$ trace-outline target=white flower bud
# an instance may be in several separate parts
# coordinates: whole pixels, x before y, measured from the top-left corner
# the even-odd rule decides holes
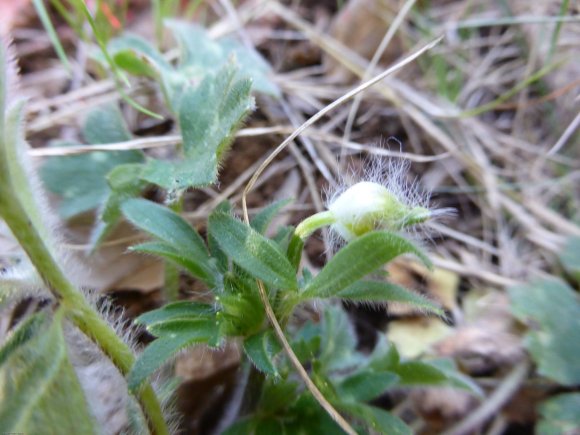
[[[429,210],[421,206],[413,207],[408,206],[382,185],[371,181],[362,181],[352,186],[338,196],[329,204],[328,209],[334,218],[333,229],[343,238],[348,241],[376,229],[382,229],[397,231],[407,226],[422,222],[428,219],[431,214]]]
[[[454,209],[442,209],[432,210],[428,208],[429,194],[419,190],[417,183],[409,183],[407,179],[408,163],[404,161],[378,159],[372,160],[365,170],[363,180],[331,194],[327,202],[327,211],[314,214],[299,224],[296,229],[296,234],[304,240],[317,229],[326,226],[330,226],[338,236],[347,242],[372,230],[384,230],[397,232],[440,216],[454,213]]]

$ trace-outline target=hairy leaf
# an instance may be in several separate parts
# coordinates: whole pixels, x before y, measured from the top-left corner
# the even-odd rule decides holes
[[[354,329],[347,315],[343,309],[335,306],[331,306],[326,309],[321,327],[321,349],[319,359],[323,371],[328,372],[334,370],[344,369],[359,364],[362,358],[355,352],[357,341]]]
[[[22,346],[31,340],[46,326],[47,320],[46,312],[39,312],[28,317],[17,327],[17,329],[12,331],[0,349],[0,366],[4,364],[8,358]]]
[[[273,218],[279,213],[281,209],[290,203],[292,201],[290,199],[286,199],[277,201],[265,207],[258,213],[254,217],[250,222],[251,227],[261,234],[265,234],[266,231]]]
[[[440,316],[444,316],[444,311],[438,306],[425,297],[392,283],[375,281],[359,281],[336,294],[337,297],[354,301],[369,302],[395,302],[408,304],[423,310],[432,312]]]
[[[206,342],[213,340],[216,333],[216,328],[215,321],[206,320],[208,321],[196,323],[191,329],[182,330],[180,333],[171,333],[155,340],[147,346],[135,363],[128,377],[128,382],[130,390],[135,390],[154,372],[175,355],[179,351],[195,344]]]
[[[143,199],[132,199],[122,204],[122,210],[126,218],[136,226],[164,243],[163,245],[146,245],[150,250],[154,247],[165,249],[165,254],[170,255],[167,246],[176,251],[176,256],[187,258],[200,269],[206,282],[213,282],[214,270],[210,262],[210,258],[203,240],[199,234],[179,215],[165,207]]]
[[[201,317],[206,317],[215,314],[214,306],[208,304],[191,301],[180,301],[178,302],[170,303],[158,309],[147,312],[141,315],[135,319],[135,323],[150,326],[170,320],[181,319],[193,319]]]
[[[256,368],[264,373],[271,375],[278,376],[278,372],[274,363],[274,358],[282,349],[272,330],[268,330],[252,336],[246,339],[243,346],[246,354],[256,367]]]
[[[254,103],[250,94],[251,80],[235,78],[236,70],[233,65],[229,64],[215,74],[208,74],[197,88],[187,87],[183,92],[178,108],[179,122],[183,138],[184,157],[181,161],[171,162],[152,159],[147,164],[143,173],[143,178],[166,189],[177,190],[208,185],[215,182],[219,164],[227,148],[233,139],[235,131],[247,113],[253,109]]]
[[[303,298],[326,298],[336,296],[339,292],[398,256],[405,253],[413,253],[429,265],[429,261],[422,252],[406,239],[395,234],[383,231],[375,231],[366,234],[352,241],[337,253],[334,258],[330,260],[322,270],[308,285],[303,293]]]
[[[180,45],[181,51],[181,61],[178,67],[178,72],[185,76],[198,78],[221,68],[234,57],[240,68],[240,75],[252,77],[253,86],[256,91],[279,97],[281,93],[278,86],[271,80],[272,71],[270,66],[259,54],[256,50],[249,49],[235,40],[230,38],[217,41],[212,40],[203,28],[187,23],[168,19],[167,25],[173,32]]]
[[[106,178],[110,189],[109,195],[105,203],[100,212],[100,218],[98,219],[91,235],[91,243],[93,251],[99,246],[116,226],[122,216],[121,205],[129,199],[138,197],[146,187],[147,183],[141,179],[141,175],[143,167],[142,163],[131,163],[117,166],[109,172]]]
[[[294,270],[277,245],[243,223],[228,214],[217,213],[211,215],[209,219],[209,228],[211,236],[215,239],[226,254],[237,264],[253,276],[276,288],[297,289],[297,282]]]
[[[0,395],[4,398],[0,412],[0,426],[3,431],[13,433],[97,433],[93,419],[88,409],[82,390],[68,356],[61,324],[62,316],[58,314],[52,322],[46,321],[43,328],[39,329],[34,336],[9,355],[7,359],[0,369],[1,389]]]
[[[165,259],[186,270],[193,276],[200,279],[210,286],[215,285],[215,276],[211,270],[207,270],[205,265],[200,265],[195,259],[190,256],[184,255],[182,251],[180,251],[169,244],[164,242],[148,242],[133,246],[129,250],[136,252],[154,255]]]

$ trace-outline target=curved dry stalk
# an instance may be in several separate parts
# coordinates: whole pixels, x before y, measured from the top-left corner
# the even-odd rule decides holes
[[[249,217],[247,205],[247,195],[265,169],[295,138],[329,112],[348,101],[361,92],[382,80],[389,75],[397,71],[414,60],[425,52],[438,44],[444,37],[439,37],[422,48],[370,80],[363,83],[324,108],[310,118],[298,128],[277,147],[258,168],[244,189],[242,196],[242,204],[244,220],[249,225]],[[313,396],[337,424],[349,435],[357,434],[350,425],[334,408],[326,399],[310,378],[293,351],[285,336],[270,304],[263,283],[257,280],[261,299],[269,321],[272,325],[279,340],[291,362]]]

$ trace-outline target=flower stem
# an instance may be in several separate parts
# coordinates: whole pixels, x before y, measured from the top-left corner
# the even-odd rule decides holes
[[[84,297],[68,279],[59,265],[51,254],[47,246],[29,217],[22,204],[16,196],[13,189],[7,188],[6,183],[0,183],[0,214],[26,253],[50,291],[66,310],[69,317],[77,327],[93,341],[111,360],[123,375],[128,374],[134,362],[134,356],[129,347],[119,338],[115,332],[88,303]],[[151,386],[147,384],[138,395],[138,399],[145,415],[152,433],[159,435],[168,434],[167,427],[157,398]]]
[[[327,226],[333,224],[336,220],[333,213],[330,211],[323,211],[312,215],[304,220],[296,227],[295,234],[303,240],[310,236],[313,232],[322,227]]]

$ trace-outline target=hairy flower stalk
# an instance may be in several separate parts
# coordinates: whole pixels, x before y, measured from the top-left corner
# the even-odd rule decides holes
[[[428,195],[420,194],[416,185],[410,185],[404,180],[408,166],[406,163],[398,163],[388,162],[386,178],[383,174],[384,162],[379,161],[373,164],[365,177],[369,180],[359,182],[331,196],[327,206],[327,210],[313,215],[301,222],[296,229],[296,235],[304,240],[317,229],[329,225],[343,239],[348,242],[370,231],[379,229],[397,232],[424,222],[437,216],[447,213],[450,209],[431,210],[427,207]]]

